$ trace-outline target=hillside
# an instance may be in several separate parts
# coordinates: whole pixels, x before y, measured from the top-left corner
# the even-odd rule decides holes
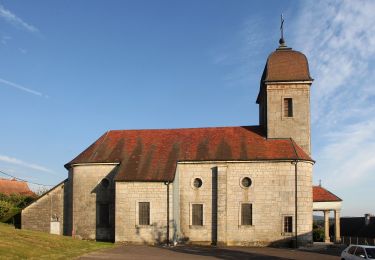
[[[66,237],[33,231],[16,229],[10,225],[0,223],[0,259],[70,259],[89,252],[114,246],[114,244],[101,242],[76,240],[70,237]]]

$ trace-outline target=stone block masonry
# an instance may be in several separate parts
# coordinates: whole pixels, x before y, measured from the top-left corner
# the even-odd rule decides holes
[[[310,84],[273,84],[267,86],[267,138],[292,138],[307,154],[311,155],[311,144],[310,121]],[[284,117],[283,98],[292,98],[293,106],[293,117]]]
[[[287,242],[294,236],[293,232],[286,234],[283,228],[283,216],[293,216],[293,224],[295,220],[295,178],[294,165],[290,162],[229,162],[227,163],[182,163],[178,164],[179,183],[175,183],[179,188],[180,226],[180,239],[186,241],[209,244],[214,243],[230,245],[267,245]],[[308,162],[299,162],[297,183],[298,189],[298,234],[302,243],[312,242],[312,218],[312,164]],[[204,221],[203,226],[191,226],[191,203],[203,203]],[[241,203],[252,203],[252,225],[241,225]],[[217,203],[213,203],[213,172],[217,170]],[[253,182],[248,189],[241,186],[241,179],[248,176]],[[203,184],[201,188],[195,189],[191,184],[194,178],[202,178]],[[213,225],[213,218],[214,207],[217,207],[217,224]],[[213,234],[217,234],[217,241],[213,241]]]
[[[66,188],[66,181],[64,181],[43,195],[37,200],[21,211],[21,228],[26,229],[51,233],[63,235],[64,225],[64,192]]]

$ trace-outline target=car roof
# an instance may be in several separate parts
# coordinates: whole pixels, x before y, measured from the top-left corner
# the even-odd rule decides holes
[[[358,246],[366,248],[375,248],[375,246],[368,245],[364,245],[358,244],[359,245],[355,244],[350,244],[349,247],[356,246]]]

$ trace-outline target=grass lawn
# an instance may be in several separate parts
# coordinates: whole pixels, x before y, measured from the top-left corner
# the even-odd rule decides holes
[[[48,234],[46,233],[34,231],[16,229],[11,225],[0,223],[0,259],[70,259],[89,252],[101,249],[113,247],[114,243],[109,243],[90,241],[85,241],[62,236]]]

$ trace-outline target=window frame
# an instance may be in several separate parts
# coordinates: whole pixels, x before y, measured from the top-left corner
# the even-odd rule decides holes
[[[247,202],[240,202],[239,205],[239,226],[242,227],[252,227],[254,225],[253,220],[253,203],[249,201],[245,201]],[[250,205],[250,224],[244,224],[243,221],[243,205],[247,205],[245,204]]]
[[[282,220],[282,233],[288,235],[293,234],[294,230],[294,219],[293,215],[283,215]],[[291,229],[290,231],[286,229],[287,225],[286,227],[286,218],[291,218],[291,223],[290,225]]]
[[[136,226],[144,227],[148,227],[152,225],[152,212],[151,207],[152,209],[152,203],[150,201],[144,200],[140,200],[136,201]],[[140,221],[141,220],[140,217],[141,217],[140,212],[140,203],[148,203],[149,206],[148,207],[148,224],[141,224]]]
[[[204,179],[202,176],[198,175],[194,176],[193,176],[190,182],[190,185],[192,189],[197,191],[198,190],[202,190],[200,189],[204,188],[205,184]],[[202,183],[200,187],[195,187],[194,183],[196,179],[200,179],[200,180]]]
[[[357,248],[357,246],[352,246],[348,249],[347,253],[353,255],[354,255],[355,252]]]
[[[365,258],[363,259],[368,259],[365,257],[367,257],[367,254],[365,248],[364,248],[361,246],[357,246],[357,247],[354,254],[352,255],[362,258],[361,255],[363,255]],[[360,250],[361,250],[363,254],[360,254],[359,251]]]
[[[205,225],[205,204],[201,202],[191,202],[190,205],[190,219],[189,221],[190,227],[204,227]],[[200,225],[193,224],[193,207],[194,209],[193,205],[202,205],[202,224]]]
[[[286,97],[282,97],[282,118],[284,118],[288,119],[294,118],[294,105],[293,98],[289,96],[284,96]],[[288,101],[287,104],[287,112],[286,109],[285,102]]]

